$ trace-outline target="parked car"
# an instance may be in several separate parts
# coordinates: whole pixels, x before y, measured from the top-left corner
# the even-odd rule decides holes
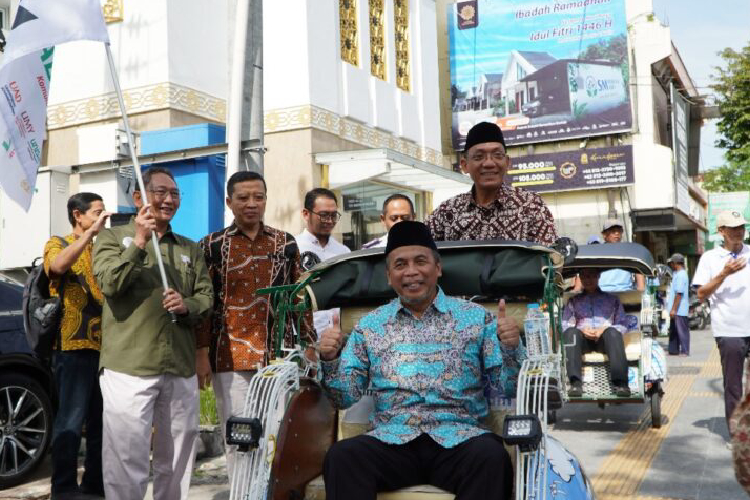
[[[28,346],[23,326],[22,305],[23,285],[0,276],[0,489],[21,483],[35,470],[45,456],[51,440],[53,417],[57,402],[52,374],[49,368],[39,361]]]

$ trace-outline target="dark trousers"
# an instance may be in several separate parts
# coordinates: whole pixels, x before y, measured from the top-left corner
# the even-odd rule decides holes
[[[750,337],[716,337],[716,342],[719,349],[723,376],[725,407],[725,417],[729,428],[730,417],[743,394],[743,382],[744,362],[750,346]],[[730,428],[730,434],[734,430]]]
[[[53,495],[63,493],[79,491],[77,479],[78,454],[84,422],[86,427],[86,452],[84,464],[85,468],[80,490],[91,493],[104,495],[102,472],[102,418],[103,406],[101,393],[98,381],[99,352],[91,349],[56,352],[54,362],[55,376],[59,397],[59,408],[54,422],[51,448],[52,464],[51,491]]]
[[[582,357],[584,352],[597,352],[604,353],[608,356],[612,383],[617,386],[628,386],[627,361],[625,354],[623,335],[619,331],[612,327],[606,329],[597,341],[587,339],[579,329],[572,327],[564,331],[563,338],[566,345],[565,349],[567,377],[571,380],[582,381]]]
[[[403,445],[387,444],[366,434],[339,441],[330,448],[324,461],[324,475],[327,500],[375,500],[377,492],[394,490],[419,484],[430,484],[455,494],[457,500],[511,500],[513,481],[513,472],[510,458],[501,438],[495,434],[487,433],[467,440],[453,448],[444,448],[425,433]]]
[[[681,316],[677,315],[670,320],[668,352],[673,355],[680,354],[689,354],[690,348],[690,339],[689,318],[686,316]]]

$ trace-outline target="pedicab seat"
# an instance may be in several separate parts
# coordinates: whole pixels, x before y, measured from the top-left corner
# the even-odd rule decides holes
[[[638,330],[631,330],[625,334],[624,338],[626,359],[629,361],[636,361],[640,359],[642,347],[641,346],[641,332]],[[591,352],[583,354],[583,361],[586,363],[604,363],[608,361],[608,356],[605,354],[597,352]]]

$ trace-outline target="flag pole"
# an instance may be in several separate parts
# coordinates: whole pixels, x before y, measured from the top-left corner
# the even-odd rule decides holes
[[[122,91],[120,85],[109,42],[104,42],[108,62],[112,79],[116,92],[128,140],[128,145],[135,174],[142,198],[145,203],[146,199],[146,190],[134,144],[134,137],[130,128]],[[159,241],[156,232],[152,230],[151,240],[152,240],[163,287],[167,290],[169,286],[159,245]],[[171,312],[172,322],[176,323],[176,315]]]

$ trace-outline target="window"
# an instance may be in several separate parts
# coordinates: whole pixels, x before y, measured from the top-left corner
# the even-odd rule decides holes
[[[356,0],[339,0],[340,36],[341,59],[355,66],[359,66],[358,51],[359,51],[358,44]]]
[[[370,39],[371,69],[371,74],[383,80],[386,80],[386,65],[384,13],[384,0],[369,0]]]
[[[409,0],[394,0],[394,19],[395,37],[396,59],[396,85],[401,89],[407,92],[410,92],[410,71],[409,48]]]
[[[517,64],[517,80],[519,80],[519,81],[526,76],[527,73],[525,69],[519,64]]]

